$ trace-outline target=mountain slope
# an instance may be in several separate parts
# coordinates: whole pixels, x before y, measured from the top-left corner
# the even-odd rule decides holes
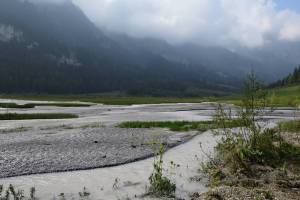
[[[240,89],[245,75],[253,68],[265,82],[271,82],[287,74],[299,59],[300,44],[281,44],[277,46],[273,44],[259,49],[238,49],[232,51],[219,47],[200,46],[192,44],[172,45],[164,41],[153,39],[139,39],[117,34],[103,32],[92,23],[79,8],[69,2],[61,4],[34,4],[18,0],[0,0],[0,93],[99,93],[116,92],[124,94],[137,95],[189,96],[204,95],[217,95],[231,93]]]
[[[236,79],[243,79],[252,69],[258,74],[258,77],[267,83],[271,83],[286,75],[296,66],[300,63],[300,44],[296,43],[268,44],[262,47],[250,49],[238,47],[233,51],[221,47],[211,46],[203,46],[192,44],[171,45],[164,41],[148,38],[131,38],[123,34],[118,34],[106,33],[109,37],[121,44],[129,50],[138,52],[143,51],[149,52],[163,57],[169,61],[186,65],[201,66],[205,66],[206,68],[214,71],[220,75],[227,77],[233,77]]]
[[[98,93],[115,91],[129,94],[166,95],[195,95],[222,94],[236,90],[239,80],[220,76],[216,73],[202,66],[187,65],[169,60],[160,55],[149,52],[135,52],[129,51],[122,45],[108,37],[95,27],[79,9],[71,3],[57,4],[43,4],[39,5],[13,0],[0,0],[0,92],[5,93]]]

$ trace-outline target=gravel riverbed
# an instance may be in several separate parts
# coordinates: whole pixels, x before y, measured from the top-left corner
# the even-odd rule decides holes
[[[111,127],[103,127],[99,128],[71,129],[61,130],[55,129],[49,130],[31,131],[0,134],[0,178],[23,175],[57,172],[104,167],[118,165],[139,160],[153,155],[154,146],[150,144],[154,141],[167,144],[169,148],[185,141],[194,134],[190,133],[180,134],[181,135],[162,129],[157,130],[153,129],[123,129]]]
[[[196,132],[177,133],[164,129],[125,129],[115,128],[118,123],[126,121],[198,121],[211,120],[217,104],[211,103],[202,103],[200,104],[171,104],[149,105],[118,106],[94,105],[90,107],[74,108],[60,108],[52,106],[38,107],[31,109],[0,109],[0,112],[35,113],[64,112],[78,115],[79,119],[47,120],[0,121],[0,184],[7,184],[11,183],[25,190],[32,186],[36,186],[42,198],[51,197],[59,191],[71,194],[76,194],[86,185],[91,192],[106,199],[120,199],[114,194],[119,193],[123,196],[129,196],[134,197],[137,193],[141,194],[145,189],[152,166],[153,159],[149,159],[138,162],[133,162],[153,156],[153,141],[158,141],[167,144],[169,148],[177,146],[166,153],[166,165],[173,161],[180,166],[169,173],[178,186],[178,193],[181,197],[185,197],[191,192],[207,191],[204,183],[194,183],[190,181],[191,176],[196,176],[200,165],[200,161],[205,160],[205,153],[200,150],[199,142],[203,143],[205,151],[211,152],[216,142],[216,138],[210,133],[201,134],[195,137]],[[300,112],[287,108],[277,110],[265,116],[265,120],[286,120],[300,117]],[[121,190],[117,192],[111,188],[117,176],[121,179]],[[32,101],[23,101],[13,100],[17,103],[29,103]],[[100,190],[107,185],[111,185],[104,191]],[[135,184],[128,187],[128,181]],[[234,110],[234,106],[227,105]]]

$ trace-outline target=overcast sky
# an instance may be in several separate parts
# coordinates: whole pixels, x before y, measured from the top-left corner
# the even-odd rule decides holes
[[[88,17],[100,27],[113,31],[124,32],[132,36],[141,37],[155,37],[163,39],[173,43],[194,42],[201,44],[207,44],[228,46],[239,45],[249,47],[258,47],[275,40],[280,41],[289,41],[293,42],[300,41],[300,0],[71,0],[85,12]],[[33,0],[36,1],[50,1],[48,0]],[[64,1],[62,0],[50,0],[53,1]]]

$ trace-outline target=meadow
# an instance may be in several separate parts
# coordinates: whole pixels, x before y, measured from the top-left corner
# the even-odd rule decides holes
[[[227,96],[209,97],[161,97],[139,96],[123,96],[109,95],[97,94],[75,95],[33,95],[35,94],[27,95],[9,95],[1,94],[0,98],[11,99],[29,100],[42,101],[56,101],[67,102],[65,103],[49,103],[35,104],[15,105],[16,108],[21,107],[47,106],[72,107],[85,106],[89,106],[88,104],[72,103],[66,103],[70,101],[75,101],[95,103],[109,105],[123,105],[146,104],[153,104],[176,103],[195,103],[210,102],[231,103],[237,105],[241,105],[242,94],[236,94]],[[300,105],[300,85],[292,85],[294,86],[275,88],[271,89],[267,89],[267,97],[269,104],[275,107],[295,107]],[[15,106],[12,104],[2,104],[0,107],[11,106]]]
[[[300,85],[292,85],[294,86],[283,87],[268,89],[266,90],[267,94],[268,105],[270,105],[276,107],[295,107],[300,106]],[[237,95],[228,96],[217,98],[217,101],[219,102],[232,103],[230,104],[241,105],[242,103],[242,94],[235,94]]]

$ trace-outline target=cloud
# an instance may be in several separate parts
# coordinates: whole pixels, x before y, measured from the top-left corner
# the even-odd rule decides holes
[[[300,15],[290,11],[286,10],[285,10],[278,15],[278,20],[281,21],[282,21],[282,25],[279,31],[279,39],[282,40],[287,40],[292,42],[299,41],[300,41]]]
[[[71,0],[77,5],[87,14],[87,16],[99,26],[111,31],[124,32],[132,36],[141,37],[154,37],[161,38],[173,43],[194,42],[201,44],[205,44],[229,46],[239,45],[249,47],[258,47],[263,45],[271,40],[300,41],[300,15],[290,10],[279,10],[276,4],[276,0],[173,0]]]

